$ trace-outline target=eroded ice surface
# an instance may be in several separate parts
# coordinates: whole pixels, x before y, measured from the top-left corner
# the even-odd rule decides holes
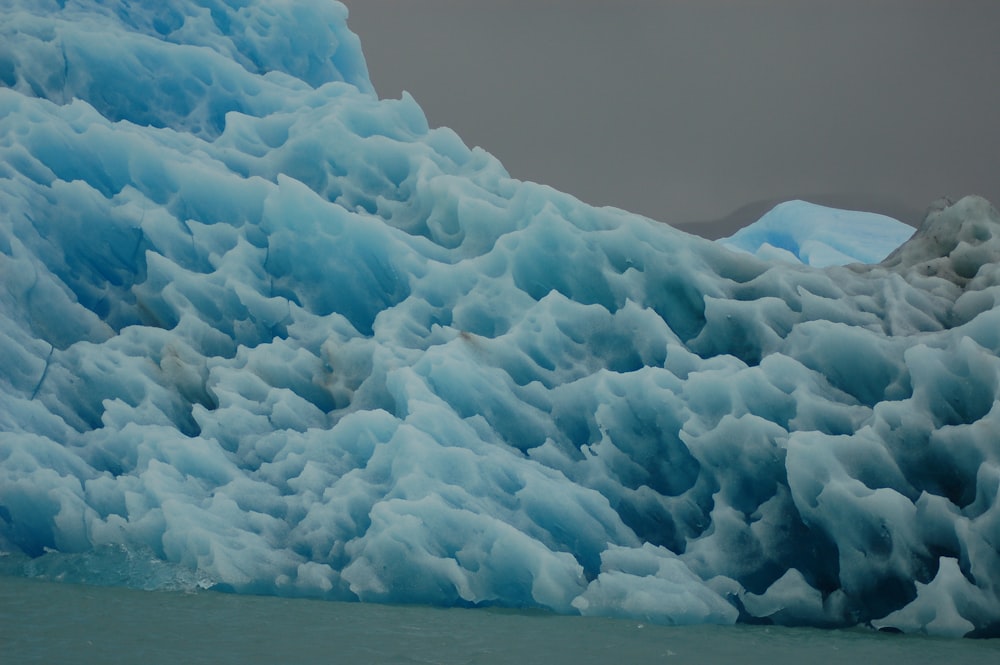
[[[997,634],[1000,623],[1000,409],[996,405],[1000,367],[1000,219],[990,203],[974,197],[936,208],[912,240],[879,265],[816,268],[760,259],[618,210],[593,208],[544,186],[513,181],[489,153],[469,149],[449,129],[430,130],[414,99],[377,100],[358,44],[336,2],[0,0],[0,489],[0,542],[5,570],[30,575],[147,587],[214,586],[239,592],[450,605],[544,606],[559,612],[642,617],[667,623],[767,620],[788,624],[888,626],[944,634]],[[770,230],[773,246],[795,219]]]

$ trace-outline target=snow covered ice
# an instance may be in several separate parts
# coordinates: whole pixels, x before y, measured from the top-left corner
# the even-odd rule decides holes
[[[1000,633],[1000,215],[980,197],[938,203],[911,240],[892,251],[911,232],[882,217],[861,215],[864,227],[805,223],[842,214],[792,202],[725,243],[710,242],[617,209],[594,209],[545,186],[512,180],[494,158],[445,129],[431,130],[414,99],[378,100],[342,5],[328,0],[174,0],[167,2],[0,0],[0,552],[7,573],[151,588],[203,586],[238,592],[373,601],[550,608],[556,612],[635,617],[666,623],[758,621],[835,627],[860,623],[947,635]]]

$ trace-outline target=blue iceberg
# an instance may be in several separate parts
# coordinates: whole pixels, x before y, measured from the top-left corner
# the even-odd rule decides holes
[[[803,201],[788,201],[777,206],[756,222],[719,241],[729,247],[753,254],[763,259],[825,267],[857,263],[878,263],[913,235],[914,228],[881,214],[836,209]]]
[[[491,154],[467,147],[450,129],[431,129],[414,99],[378,100],[342,4],[330,1],[179,0],[161,1],[0,0],[0,553],[0,569],[12,574],[147,588],[192,588],[361,601],[520,607],[678,623],[751,621],[823,626],[867,625],[948,635],[1000,635],[1000,215],[981,197],[939,202],[914,234],[872,217],[851,243],[798,214],[811,211],[796,203],[726,246],[617,209],[597,209],[542,185],[512,180]]]

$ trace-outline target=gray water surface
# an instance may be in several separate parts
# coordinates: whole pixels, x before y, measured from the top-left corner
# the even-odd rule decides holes
[[[864,630],[831,631],[753,626],[656,626],[633,621],[559,616],[542,613],[495,610],[437,609],[231,595],[216,593],[151,592],[120,588],[83,586],[0,576],[0,654],[5,663],[193,664],[366,663],[507,664],[526,665],[667,663],[671,665],[739,663],[745,665],[876,663],[969,665],[1000,663],[1000,641],[952,640],[876,633]]]

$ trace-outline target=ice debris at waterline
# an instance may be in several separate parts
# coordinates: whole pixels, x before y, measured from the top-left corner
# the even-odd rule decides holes
[[[911,240],[880,264],[818,268],[764,260],[618,210],[592,208],[547,187],[511,180],[496,160],[445,129],[430,130],[414,99],[377,100],[343,7],[335,2],[0,0],[0,336],[0,547],[7,572],[142,587],[201,585],[239,592],[448,605],[541,606],[565,613],[624,616],[668,623],[756,621],[834,626],[862,623],[949,635],[1000,633],[1000,406],[1000,217],[988,202],[972,197],[937,206]],[[778,249],[797,221],[794,216],[768,229],[764,241]]]

